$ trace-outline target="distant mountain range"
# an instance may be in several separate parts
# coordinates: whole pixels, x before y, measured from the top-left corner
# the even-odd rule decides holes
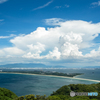
[[[0,68],[73,68],[73,67],[65,66],[59,66],[61,65],[55,66],[48,66],[44,64],[38,63],[14,63],[16,64],[12,64],[0,65]],[[86,67],[81,67],[83,68],[100,68],[100,66],[84,66]],[[79,67],[74,67],[75,68],[81,68]]]
[[[16,64],[12,64],[0,65],[0,68],[44,68],[49,67],[45,65],[40,63],[14,63]]]
[[[66,68],[68,67],[62,66],[48,66],[44,64],[38,63],[15,63],[17,64],[12,64],[0,65],[0,68]]]

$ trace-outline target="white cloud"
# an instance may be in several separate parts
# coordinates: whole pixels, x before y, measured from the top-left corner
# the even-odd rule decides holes
[[[0,39],[9,38],[17,36],[13,34],[12,34],[9,36],[0,36]]]
[[[94,49],[91,51],[90,52],[90,53],[85,55],[85,57],[94,57],[92,58],[96,57],[100,57],[100,46],[97,51]]]
[[[45,23],[48,25],[59,25],[63,22],[61,21],[65,21],[63,19],[59,18],[53,18],[49,19],[45,19]]]
[[[96,5],[100,6],[100,1],[96,2],[94,2],[90,5]]]
[[[19,49],[16,47],[7,47],[9,48],[4,48],[0,50],[0,56],[3,57],[1,56],[10,57],[13,56],[11,57],[18,56],[24,54],[24,51],[20,49]]]
[[[26,51],[27,51],[27,54],[26,54],[21,57],[25,58],[29,58],[40,59],[44,57],[40,57],[40,55],[44,50],[45,52],[45,45],[38,42],[37,41],[36,45],[31,44],[26,46],[28,47]]]
[[[42,6],[38,7],[33,9],[32,11],[44,8],[53,2],[53,0],[50,1]]]
[[[67,42],[74,44],[78,44],[82,43],[83,39],[82,41],[82,34],[80,33],[81,34],[73,33],[71,30],[71,32],[66,34],[66,35],[61,36],[59,39],[59,41],[61,45]]]
[[[93,41],[98,35],[100,32],[100,23],[95,23],[79,20],[73,20],[65,21],[61,19],[55,18],[51,18],[53,19],[46,19],[46,23],[50,25],[55,25],[55,27],[46,29],[43,27],[39,27],[34,31],[29,34],[25,35],[21,35],[17,36],[10,40],[10,42],[15,46],[1,49],[0,52],[0,56],[3,55],[6,57],[6,55],[11,56],[18,56],[23,59],[27,59],[32,61],[37,59],[39,60],[37,61],[42,60],[42,62],[46,62],[50,60],[55,61],[60,61],[64,60],[65,62],[69,60],[70,58],[70,61],[74,59],[74,61],[75,62],[77,58],[79,62],[81,60],[83,60],[83,62],[87,61],[85,59],[89,60],[93,58],[91,57],[98,57],[99,54],[100,56],[100,47],[97,51],[91,49],[91,52],[83,55],[83,54],[82,50],[85,49],[89,48],[96,44]]]
[[[27,46],[31,52],[35,53],[39,53],[39,54],[43,52],[44,50],[45,52],[45,45],[38,42],[37,41],[36,45],[30,44],[31,45],[27,45]]]
[[[21,57],[25,58],[29,58],[36,59],[41,59],[45,57],[39,57],[41,56],[37,53],[35,54],[34,52],[33,54],[30,52],[29,52]]]
[[[5,54],[3,50],[0,50],[0,54],[1,58],[3,56],[5,56]]]
[[[0,0],[0,4],[5,2],[9,0]]]
[[[96,2],[91,3],[92,7],[93,8],[99,6],[100,6],[100,1]]]
[[[19,55],[24,53],[24,51],[21,51],[23,50],[16,48],[18,47],[10,47],[8,48],[4,48],[3,51],[7,54],[14,56],[15,55]]]
[[[81,54],[83,53],[79,51],[79,48],[77,44],[72,44],[68,42],[67,42],[63,44],[61,48],[61,53],[63,58],[65,59],[69,57],[75,58],[76,56],[76,58],[80,56],[84,56]]]
[[[56,46],[52,52],[50,51],[49,50],[49,54],[45,56],[47,59],[50,59],[57,60],[55,59],[59,60],[61,55],[61,54]]]

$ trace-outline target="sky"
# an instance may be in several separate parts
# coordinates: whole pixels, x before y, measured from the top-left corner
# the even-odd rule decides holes
[[[96,0],[0,0],[0,65],[6,64],[21,63],[42,63],[48,65],[62,65],[70,67],[74,67],[95,66],[100,66],[100,1]]]

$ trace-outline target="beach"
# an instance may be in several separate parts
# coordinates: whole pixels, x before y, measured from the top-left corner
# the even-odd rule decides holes
[[[41,76],[54,77],[67,78],[71,79],[82,80],[87,81],[100,82],[100,80],[95,80],[82,78],[76,78],[75,76],[73,77],[60,76],[52,75],[47,75],[35,74],[26,73],[22,73],[10,72],[0,72],[1,73],[16,74],[18,74],[31,75]]]

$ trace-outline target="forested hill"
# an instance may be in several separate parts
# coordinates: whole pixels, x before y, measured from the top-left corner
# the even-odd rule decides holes
[[[50,96],[46,97],[46,95],[43,96],[37,95],[36,96],[32,94],[19,97],[18,97],[12,92],[11,91],[4,88],[0,88],[0,100],[100,100],[100,83],[96,84],[92,84],[88,85],[84,84],[72,84],[63,86],[59,89],[51,94]],[[70,93],[71,91],[78,92],[97,92],[98,94],[98,96],[78,96],[70,97]]]

